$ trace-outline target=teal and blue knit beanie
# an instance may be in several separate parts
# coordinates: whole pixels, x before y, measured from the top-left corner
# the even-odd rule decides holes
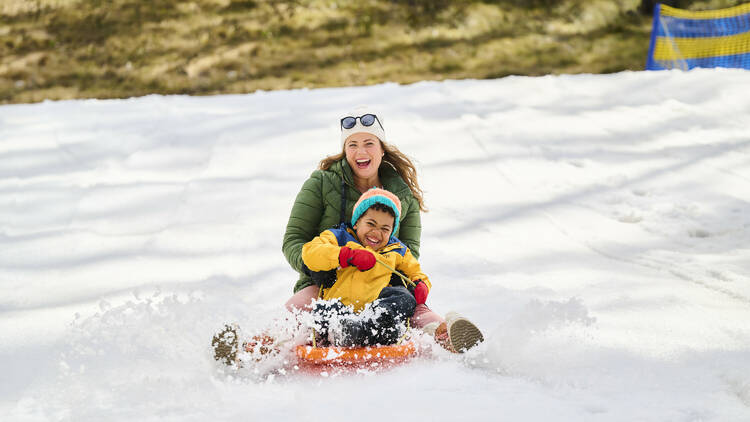
[[[351,224],[354,226],[361,216],[374,204],[379,203],[389,207],[394,211],[395,217],[394,226],[391,236],[398,230],[401,210],[401,203],[398,197],[392,193],[384,189],[378,188],[372,188],[362,194],[355,204],[353,210]]]

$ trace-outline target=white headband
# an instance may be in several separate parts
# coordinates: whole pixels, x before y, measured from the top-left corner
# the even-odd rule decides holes
[[[342,147],[348,137],[356,133],[365,133],[370,134],[376,137],[381,141],[385,142],[386,140],[385,133],[382,125],[383,120],[381,116],[369,108],[359,107],[344,117],[355,117],[356,119],[355,125],[349,129],[341,128],[341,139]],[[374,114],[377,118],[376,120],[371,126],[363,126],[359,117],[365,114]]]

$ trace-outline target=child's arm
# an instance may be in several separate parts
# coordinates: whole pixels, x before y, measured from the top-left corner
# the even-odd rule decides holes
[[[312,271],[327,271],[338,267],[345,268],[351,266],[355,267],[362,272],[370,269],[374,266],[376,259],[372,252],[365,249],[357,248],[351,248],[347,246],[339,246],[338,240],[333,232],[326,230],[311,241],[302,246],[302,259],[305,265]]]
[[[396,269],[408,277],[411,281],[416,282],[417,280],[421,280],[427,285],[428,289],[431,289],[431,283],[426,274],[422,272],[420,264],[408,248],[402,259],[397,265]]]
[[[341,249],[335,236],[330,230],[326,230],[312,240],[303,245],[301,254],[304,264],[312,271],[326,271],[334,269],[339,266],[339,254]]]

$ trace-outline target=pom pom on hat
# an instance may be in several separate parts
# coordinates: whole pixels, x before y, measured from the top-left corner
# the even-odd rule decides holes
[[[394,211],[395,216],[393,229],[391,235],[397,231],[399,225],[401,210],[401,202],[398,197],[389,191],[379,188],[371,188],[360,196],[359,200],[355,204],[353,208],[352,218],[351,223],[353,227],[360,218],[373,204],[379,203],[389,207]]]
[[[381,142],[386,142],[386,138],[384,130],[382,126],[383,124],[383,117],[370,107],[364,106],[358,106],[347,114],[342,116],[342,118],[347,117],[356,117],[356,123],[352,128],[348,129],[341,127],[341,139],[342,147],[348,137],[356,133],[367,133],[377,137]],[[363,126],[359,117],[366,114],[374,114],[378,119],[370,126]]]

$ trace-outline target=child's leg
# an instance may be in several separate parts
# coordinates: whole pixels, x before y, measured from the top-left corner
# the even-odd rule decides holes
[[[414,298],[405,287],[385,287],[381,292],[377,300],[373,302],[372,307],[377,313],[377,309],[385,309],[374,322],[376,334],[369,336],[370,344],[378,343],[383,344],[392,344],[396,342],[401,334],[397,325],[404,323],[407,319],[414,315],[416,306],[416,302]]]
[[[330,325],[338,325],[343,317],[355,317],[356,315],[350,307],[346,307],[340,300],[332,300],[316,303],[312,308],[312,313],[316,327],[318,331],[317,334],[322,338],[327,338]]]
[[[417,302],[405,287],[385,287],[381,292],[378,298],[366,307],[365,311],[354,318],[344,318],[331,329],[332,341],[335,345],[348,347],[381,344],[393,344],[397,342],[402,332],[400,325],[413,315]]]
[[[309,286],[300,290],[291,297],[285,304],[286,309],[292,312],[296,309],[307,311],[311,311],[312,309],[311,303],[319,296],[319,287],[314,285],[313,286]]]
[[[380,294],[377,299],[373,303],[373,307],[381,307],[386,309],[393,318],[403,321],[413,316],[415,311],[416,301],[406,288],[401,286],[397,287],[388,286],[382,289]]]

